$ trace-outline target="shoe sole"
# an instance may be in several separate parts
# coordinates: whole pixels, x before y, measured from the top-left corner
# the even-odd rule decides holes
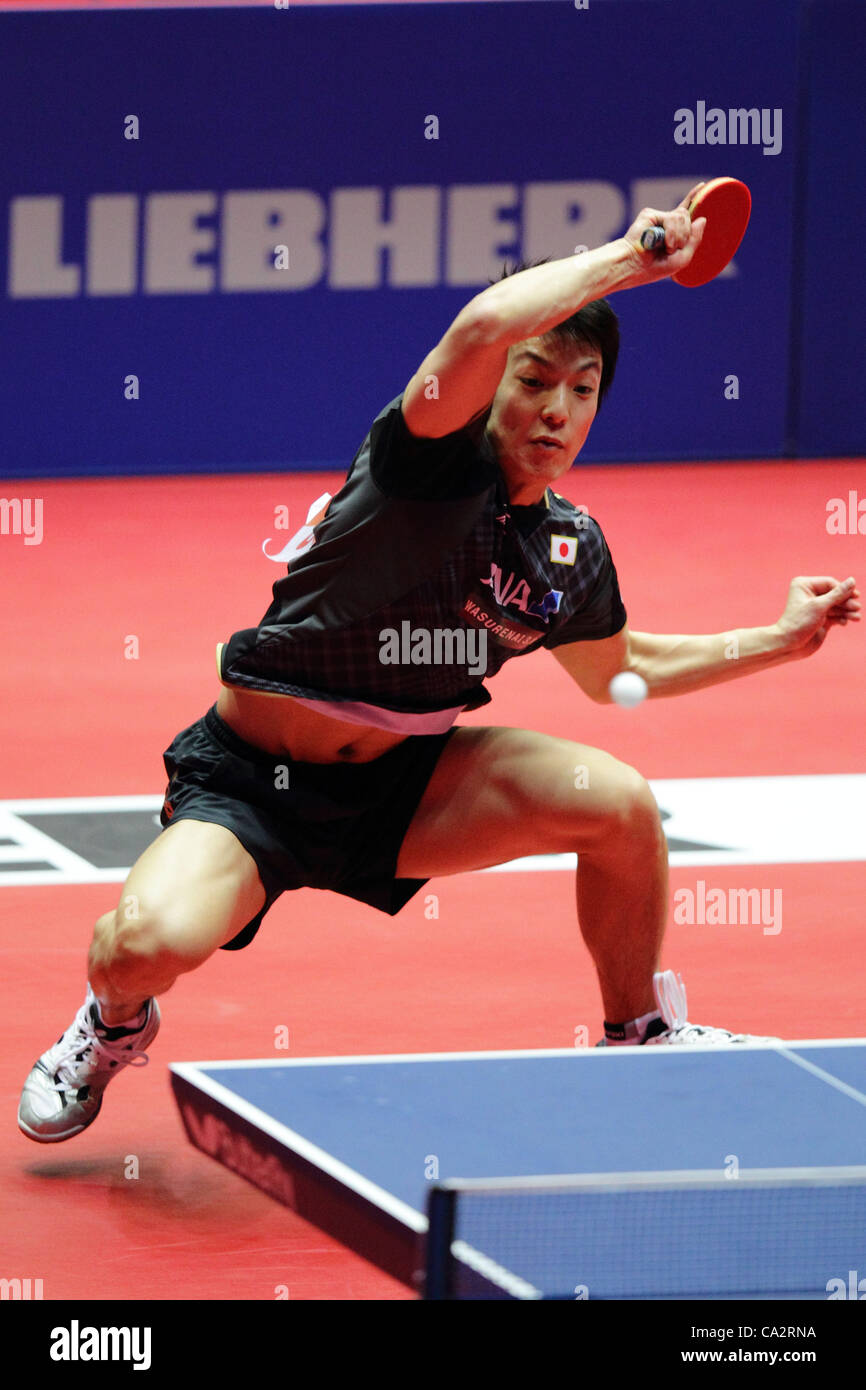
[[[30,1128],[19,1113],[17,1121],[20,1132],[32,1141],[43,1144],[62,1142],[78,1135],[90,1126],[98,1116],[102,1107],[102,1097],[98,1107],[92,1116],[87,1122],[60,1133],[54,1133],[50,1134],[40,1133]]]

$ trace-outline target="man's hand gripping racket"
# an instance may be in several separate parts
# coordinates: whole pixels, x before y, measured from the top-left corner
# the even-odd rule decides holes
[[[667,213],[645,208],[624,236],[633,249],[637,274],[634,283],[646,283],[665,278],[672,278],[681,286],[692,288],[701,286],[717,276],[729,263],[740,245],[748,224],[751,208],[751,196],[745,184],[733,178],[718,178],[695,185],[675,209]]]

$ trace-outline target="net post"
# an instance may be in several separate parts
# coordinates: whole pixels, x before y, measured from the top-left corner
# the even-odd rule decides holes
[[[428,1225],[425,1265],[424,1300],[450,1300],[453,1296],[453,1275],[454,1263],[451,1251],[454,1238],[456,1198],[456,1192],[440,1185],[433,1185],[430,1190],[427,1203]]]

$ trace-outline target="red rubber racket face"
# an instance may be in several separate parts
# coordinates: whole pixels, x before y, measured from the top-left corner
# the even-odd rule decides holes
[[[672,277],[680,286],[692,288],[701,286],[716,277],[728,264],[738,249],[749,222],[751,206],[751,196],[748,187],[739,180],[724,177],[711,180],[703,186],[692,201],[689,209],[692,219],[706,216],[707,222],[701,243],[689,265]]]

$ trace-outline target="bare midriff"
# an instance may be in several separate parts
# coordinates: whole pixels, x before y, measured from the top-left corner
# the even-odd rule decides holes
[[[247,691],[222,686],[216,705],[218,714],[241,739],[273,755],[285,755],[297,762],[323,763],[364,762],[372,761],[404,740],[408,735],[329,717],[302,705],[289,696]]]

